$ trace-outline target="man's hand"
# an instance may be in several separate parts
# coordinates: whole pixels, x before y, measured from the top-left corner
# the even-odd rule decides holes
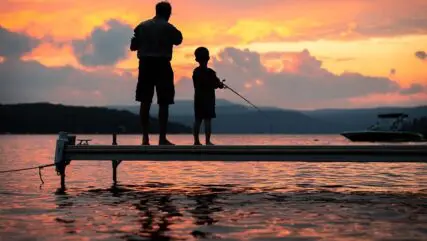
[[[172,25],[173,29],[172,40],[173,38],[173,44],[177,46],[181,44],[183,40],[183,36],[181,32],[182,31],[180,31]]]
[[[131,40],[130,49],[132,51],[137,51],[139,49],[138,42],[135,36],[133,36]]]

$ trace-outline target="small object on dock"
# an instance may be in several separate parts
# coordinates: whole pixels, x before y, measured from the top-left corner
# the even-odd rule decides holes
[[[76,145],[89,145],[89,142],[93,140],[91,139],[78,139],[76,140],[80,142]]]

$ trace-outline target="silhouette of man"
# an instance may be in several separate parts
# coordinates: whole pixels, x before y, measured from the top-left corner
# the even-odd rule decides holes
[[[138,81],[136,89],[136,101],[140,102],[140,118],[143,131],[143,145],[149,145],[149,115],[155,88],[157,95],[157,99],[159,107],[159,145],[174,145],[168,141],[166,136],[169,113],[169,105],[174,104],[175,91],[174,84],[174,73],[170,62],[172,58],[173,46],[181,44],[183,39],[181,32],[168,22],[172,12],[172,7],[169,2],[161,1],[156,6],[156,16],[139,24],[134,30],[134,36],[132,37],[130,51],[137,51],[137,55],[139,60],[139,70]]]

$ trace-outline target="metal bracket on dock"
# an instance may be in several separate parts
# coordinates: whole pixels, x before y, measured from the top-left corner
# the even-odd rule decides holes
[[[57,173],[61,176],[61,189],[65,190],[65,174],[66,166],[70,164],[71,160],[65,156],[67,146],[71,147],[82,146],[89,146],[90,139],[78,139],[79,143],[76,146],[76,136],[69,135],[65,132],[60,132],[58,138],[56,142],[56,146],[54,163],[56,168]],[[112,160],[113,174],[113,181],[114,185],[117,184],[117,167],[121,164],[122,160]],[[117,140],[117,134],[114,132],[113,137],[112,145],[116,146],[118,145]]]
[[[69,134],[65,132],[60,132],[56,143],[55,158],[54,162],[56,169],[57,173],[61,176],[61,188],[65,190],[65,172],[66,166],[70,164],[71,160],[69,160],[65,159],[64,155],[66,146],[69,145],[75,145],[76,137],[71,135],[67,135]]]

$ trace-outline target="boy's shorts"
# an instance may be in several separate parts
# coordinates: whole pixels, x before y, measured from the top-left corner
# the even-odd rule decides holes
[[[215,105],[214,103],[210,103],[212,102],[210,101],[206,102],[195,102],[194,107],[195,118],[198,119],[211,119],[216,118]]]
[[[156,89],[157,96],[157,100],[158,104],[163,105],[169,105],[174,104],[175,91],[174,84],[174,75],[172,67],[170,62],[168,59],[164,58],[147,57],[140,59],[139,64],[139,68],[138,81],[136,89],[136,101],[143,103],[151,103],[154,95],[154,89]]]

